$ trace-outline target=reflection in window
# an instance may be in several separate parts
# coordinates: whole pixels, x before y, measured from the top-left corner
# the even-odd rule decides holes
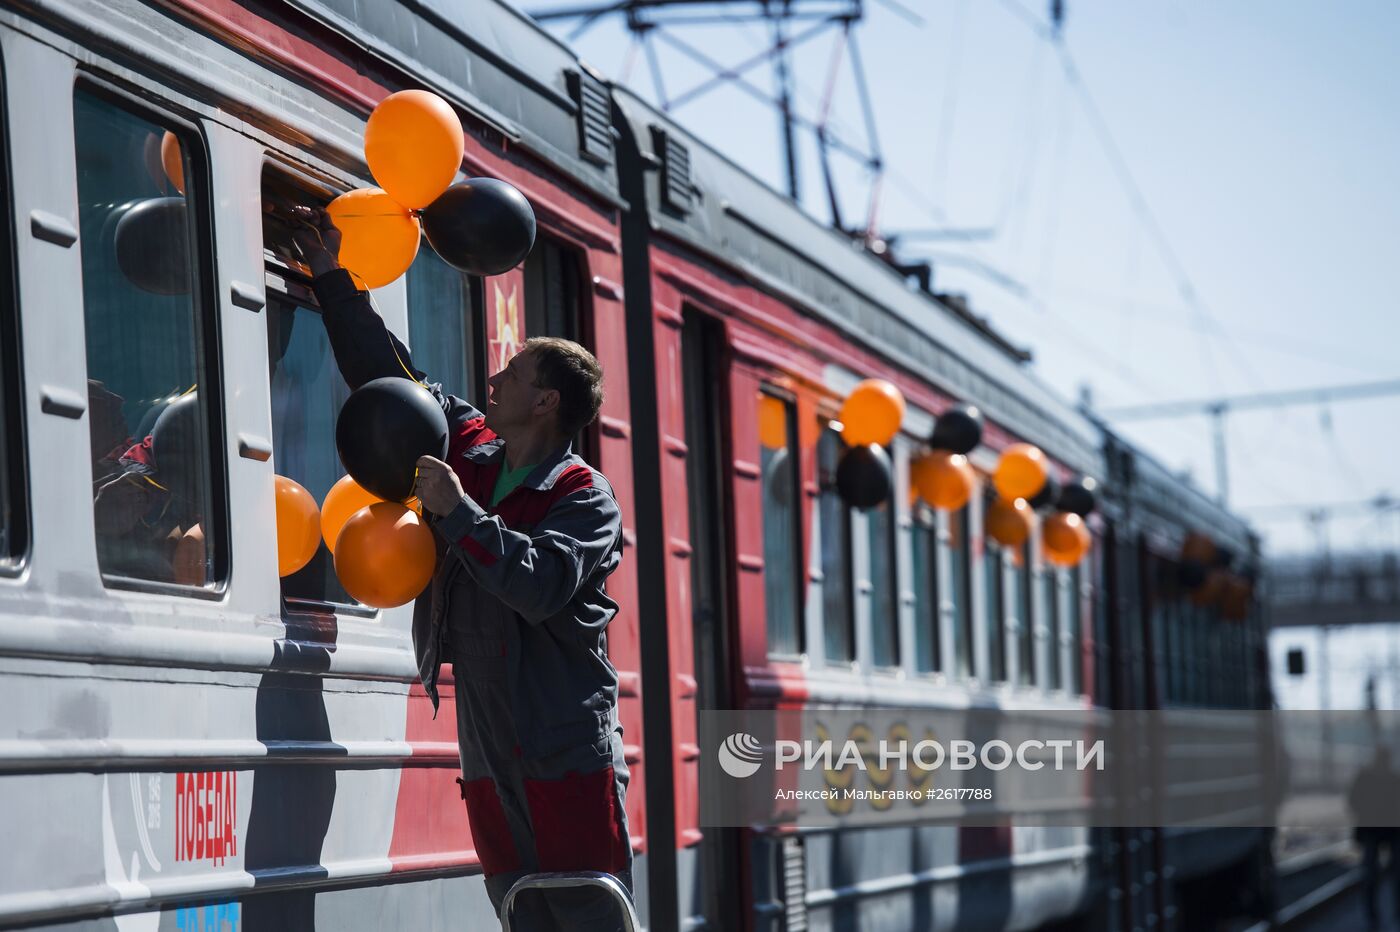
[[[913,507],[914,522],[911,534],[912,554],[912,583],[915,609],[914,628],[916,669],[920,672],[936,671],[942,668],[939,638],[940,607],[937,580],[937,522],[935,513],[922,503],[916,502]]]
[[[844,445],[837,430],[824,429],[818,444],[818,475],[821,492],[819,504],[822,586],[822,600],[825,655],[828,662],[854,661],[854,641],[849,509],[836,489],[836,471]]]
[[[865,510],[868,539],[869,569],[871,588],[869,605],[871,616],[873,662],[875,666],[888,667],[899,665],[898,624],[898,599],[897,594],[893,502],[892,497],[876,507]]]
[[[409,346],[415,367],[428,375],[428,379],[441,384],[446,392],[476,403],[481,399],[475,353],[482,329],[472,307],[471,284],[469,277],[446,263],[429,247],[419,251],[406,276]]]
[[[769,653],[781,655],[798,655],[802,649],[799,617],[800,599],[797,555],[801,552],[797,505],[799,485],[792,404],[761,392],[758,399],[760,415],[765,591]]]
[[[190,258],[198,253],[187,214],[187,198],[197,194],[188,156],[189,139],[81,89],[73,97],[90,435],[98,561],[104,575],[202,587],[212,582],[215,546],[210,450],[223,448],[211,442],[208,393],[199,386],[213,384],[206,367],[198,271]]]
[[[973,673],[973,615],[969,593],[970,585],[971,545],[969,528],[968,507],[948,514],[949,576],[947,582],[947,597],[952,615],[951,631],[958,675],[969,678]]]
[[[1018,669],[1017,682],[1022,685],[1032,685],[1035,680],[1034,657],[1034,638],[1031,604],[1033,598],[1029,543],[1018,548],[1010,557],[1013,566],[1010,602],[1005,608],[1015,613],[1018,657]]]
[[[319,312],[270,291],[267,315],[275,472],[300,483],[319,503],[344,472],[335,449],[335,423],[350,390],[340,375]],[[308,566],[281,580],[284,597],[353,604],[335,574],[331,555],[323,540]]]
[[[984,579],[986,595],[986,620],[988,635],[989,679],[1003,682],[1006,678],[1006,665],[1003,610],[1005,598],[1003,564],[1003,551],[1000,545],[988,541],[983,555]]]

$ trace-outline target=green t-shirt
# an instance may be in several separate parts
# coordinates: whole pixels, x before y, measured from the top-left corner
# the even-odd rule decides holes
[[[511,492],[521,484],[537,464],[528,464],[513,470],[506,470],[504,462],[493,490],[491,505],[493,508]]]

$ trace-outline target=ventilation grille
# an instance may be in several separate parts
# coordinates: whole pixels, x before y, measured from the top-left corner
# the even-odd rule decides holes
[[[692,206],[693,190],[691,181],[690,156],[688,148],[659,127],[653,127],[653,134],[655,153],[661,161],[661,198],[664,206],[681,213],[688,213]]]
[[[610,95],[605,84],[588,72],[572,72],[568,74],[571,93],[578,107],[579,150],[582,157],[599,165],[610,165],[613,160],[613,144]]]

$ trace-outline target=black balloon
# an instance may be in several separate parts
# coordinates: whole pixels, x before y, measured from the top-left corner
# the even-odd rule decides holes
[[[930,447],[966,455],[976,448],[981,441],[983,429],[983,417],[976,405],[962,404],[953,406],[938,417],[929,441]]]
[[[191,500],[200,500],[205,469],[204,462],[207,432],[204,428],[204,419],[197,392],[192,391],[173,400],[164,406],[151,429],[151,450],[157,481],[172,493]]]
[[[118,267],[133,284],[145,291],[165,295],[185,294],[190,290],[190,262],[185,199],[181,197],[160,197],[146,200],[126,208],[115,228],[114,245]]]
[[[1234,558],[1233,552],[1229,549],[1221,545],[1217,545],[1215,551],[1211,566],[1224,569],[1228,569]]]
[[[517,266],[529,253],[535,240],[536,222],[532,207],[519,190],[504,182],[489,178],[475,178],[453,184],[421,213],[421,219],[425,236],[439,256],[454,267],[471,274],[486,276],[501,274]]]
[[[1059,510],[1076,514],[1082,517],[1089,515],[1096,508],[1096,499],[1097,483],[1092,477],[1081,476],[1066,484],[1060,493],[1057,503]]]
[[[850,447],[843,453],[837,468],[836,481],[838,491],[843,500],[850,506],[862,509],[874,507],[888,500],[892,489],[891,466],[888,454],[878,445]]]
[[[1031,508],[1037,510],[1050,507],[1056,504],[1060,494],[1060,484],[1054,476],[1047,473],[1045,480],[1039,492],[1026,501]]]
[[[448,446],[448,427],[445,415],[436,399],[424,388],[405,378],[385,377],[366,383],[350,394],[340,413],[336,427],[336,445],[341,461],[354,480],[371,493],[390,501],[401,501],[412,495],[417,459],[424,454],[444,459]]]
[[[1207,576],[1207,569],[1202,562],[1194,560],[1183,560],[1178,564],[1177,577],[1178,581],[1183,588],[1190,590],[1198,589],[1205,583]]]

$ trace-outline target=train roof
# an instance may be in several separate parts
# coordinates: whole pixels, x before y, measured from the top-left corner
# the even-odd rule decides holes
[[[1141,521],[1166,531],[1169,537],[1177,537],[1182,531],[1193,530],[1207,533],[1218,543],[1229,547],[1240,555],[1253,554],[1258,548],[1257,537],[1249,524],[1213,499],[1186,477],[1173,472],[1152,455],[1132,445],[1104,427],[1112,476],[1110,490],[1117,484],[1130,484],[1133,504]],[[1130,454],[1131,466],[1122,462],[1123,453]]]
[[[965,313],[924,292],[913,291],[895,271],[848,238],[813,219],[795,204],[625,88],[613,87],[613,95],[644,162],[657,169],[646,173],[647,213],[652,228],[727,265],[766,290],[795,303],[956,398],[975,400],[990,418],[1075,469],[1102,479],[1106,473],[1097,427],[1027,370],[1004,339]],[[688,159],[685,181],[678,181],[679,171],[665,159]],[[678,199],[690,201],[686,210],[674,206]]]
[[[286,0],[291,5],[379,59],[392,64],[458,104],[483,123],[500,133],[512,146],[524,148],[607,201],[621,205],[604,97],[600,116],[593,116],[598,107],[581,106],[580,80],[601,86],[566,45],[518,9],[498,0]],[[583,145],[580,132],[580,110],[590,117],[596,145]]]

